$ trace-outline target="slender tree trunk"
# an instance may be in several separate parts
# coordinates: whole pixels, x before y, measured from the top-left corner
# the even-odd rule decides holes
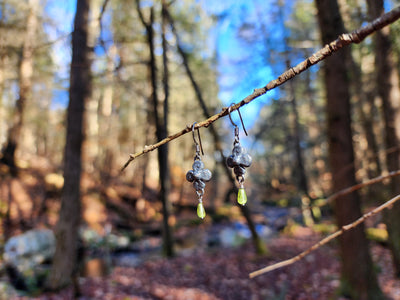
[[[329,148],[329,160],[332,176],[334,192],[355,184],[354,153],[352,141],[352,132],[351,127],[349,82],[346,65],[350,55],[349,48],[345,48],[339,52],[326,59],[324,67],[324,74],[327,102],[327,129]],[[375,275],[367,241],[364,231],[364,225],[343,234],[339,240],[339,244],[341,260],[341,293],[356,299],[380,299],[382,295]],[[338,5],[337,0],[315,0],[318,12],[318,18],[321,34],[322,42],[326,44],[334,40],[345,31]],[[335,211],[338,227],[352,222],[361,216],[360,198],[356,192],[351,194],[337,199],[335,203]]]
[[[164,97],[162,114],[160,113],[157,89],[157,72],[154,43],[154,32],[153,28],[154,20],[154,11],[153,6],[150,10],[150,21],[146,22],[142,13],[140,5],[140,0],[136,0],[138,13],[142,23],[145,26],[150,56],[149,69],[150,74],[151,96],[150,96],[153,106],[153,110],[156,127],[156,135],[158,140],[164,139],[167,135],[168,100],[168,75],[164,74]],[[159,196],[162,203],[163,219],[163,252],[168,257],[172,257],[174,254],[172,233],[169,224],[169,203],[168,199],[170,188],[170,183],[168,163],[168,145],[166,144],[158,148],[159,175],[160,185],[160,191]]]
[[[5,83],[5,74],[4,70],[5,66],[5,55],[3,52],[4,50],[0,48],[0,136],[3,136],[4,128],[6,128],[6,123],[5,119],[6,115],[4,107],[3,98]]]
[[[307,197],[309,202],[308,180],[305,169],[305,167],[301,145],[301,130],[297,105],[297,101],[295,93],[295,81],[291,79],[288,83],[289,87],[289,97],[293,115],[293,120],[292,124],[293,130],[293,137],[295,146],[296,168],[295,175],[296,173],[297,184],[301,192]],[[284,57],[287,69],[290,69],[291,65],[289,54],[288,37],[284,35],[284,45],[285,49],[284,53]],[[279,0],[278,4],[280,8],[279,13],[280,17],[280,21],[283,25],[285,22],[283,12],[283,5],[282,0]],[[310,211],[310,215],[312,214]]]
[[[386,149],[394,149],[394,151],[388,151],[386,155],[387,167],[389,172],[400,169],[400,153],[399,149],[400,141],[400,91],[398,71],[394,59],[389,33],[389,28],[387,27],[376,33],[375,38],[375,51],[376,81],[378,93],[381,99],[384,118],[385,136],[385,143]],[[385,214],[386,223],[389,235],[389,243],[392,253],[393,261],[397,276],[400,277],[400,204],[395,204],[392,209]],[[380,16],[384,11],[384,0],[367,0],[370,19],[374,19]],[[391,179],[390,187],[391,193],[390,197],[400,194],[400,178],[396,177]]]
[[[96,163],[100,168],[101,181],[107,186],[112,176],[112,169],[115,152],[113,147],[115,144],[115,137],[112,133],[112,125],[115,117],[113,112],[114,84],[114,61],[117,53],[117,49],[115,45],[111,45],[108,49],[107,56],[107,67],[106,82],[101,99],[99,114],[99,133],[97,142],[98,144],[98,148],[101,149],[101,155],[96,159]]]
[[[196,81],[190,68],[186,53],[182,48],[179,42],[179,37],[174,25],[174,21],[172,17],[166,9],[166,16],[168,19],[171,26],[173,32],[177,41],[177,48],[180,55],[182,59],[185,70],[194,90],[205,118],[209,118],[210,114],[207,107],[202,95],[201,90]],[[252,236],[253,243],[257,253],[262,254],[267,252],[266,246],[260,238],[257,232],[249,210],[247,206],[239,205],[241,212],[245,218]],[[232,173],[232,172],[227,166],[225,162],[226,161],[221,144],[221,140],[213,124],[209,128],[211,132],[214,142],[215,148],[220,154],[222,158],[221,162],[228,178],[229,179],[236,194],[238,191],[235,182],[235,178]]]
[[[87,99],[84,110],[85,112],[84,121],[84,125],[85,138],[83,142],[83,155],[82,160],[83,164],[82,167],[84,171],[90,174],[97,175],[101,175],[101,167],[96,163],[100,155],[100,147],[98,142],[100,133],[100,122],[99,107],[101,94],[101,90],[95,89],[92,96]],[[101,26],[101,22],[108,0],[102,1],[92,1],[90,4],[90,16],[89,14],[90,21],[88,25],[88,47],[92,49],[95,47],[98,42],[98,37],[100,36]],[[94,52],[92,50],[89,55],[94,56]],[[93,57],[89,57],[88,60],[93,60]],[[105,158],[103,161],[107,163]],[[105,48],[104,51],[108,51]],[[112,171],[108,169],[109,172]]]
[[[349,68],[351,72],[351,80],[352,94],[354,106],[360,120],[361,127],[366,141],[366,145],[362,146],[358,149],[361,153],[359,159],[362,166],[366,171],[365,174],[367,175],[366,179],[376,177],[382,173],[379,157],[377,159],[378,149],[378,144],[374,132],[372,107],[374,99],[374,93],[370,91],[368,93],[368,89],[375,88],[371,85],[363,85],[363,76],[361,68],[364,59],[363,48],[359,47],[353,51],[350,57]],[[343,19],[347,22],[354,22],[356,27],[361,27],[365,18],[362,12],[360,0],[357,0],[352,4],[356,6],[355,11],[358,12],[354,16],[354,7],[350,9],[349,4],[347,0],[339,0],[339,6],[345,8],[342,9]],[[374,199],[378,197],[378,194],[375,196],[369,192],[373,191],[378,192],[374,186],[373,188],[368,191],[366,198]],[[359,65],[353,57],[359,56],[360,63]]]
[[[303,152],[301,148],[301,132],[298,109],[297,106],[297,101],[295,93],[294,80],[290,80],[289,85],[289,97],[293,115],[292,128],[293,126],[293,135],[295,150],[296,163],[295,170],[295,176],[297,180],[297,185],[299,189],[302,193],[301,199],[304,223],[308,226],[311,226],[314,222],[313,214],[310,208],[311,202],[311,197],[309,196],[308,183],[303,156]],[[290,61],[288,57],[288,51],[285,51],[287,69],[289,69],[291,65]]]
[[[366,93],[365,88],[362,83],[362,73],[360,67],[351,56],[350,58],[350,66],[352,75],[353,97],[354,97],[355,109],[359,116],[362,130],[365,137],[366,142],[365,146],[360,145],[359,151],[361,152],[358,158],[366,172],[365,179],[373,178],[380,175],[382,171],[380,160],[378,155],[379,151],[378,144],[374,131],[372,109],[371,104],[367,97],[374,97]],[[366,188],[366,194],[365,199],[378,199],[382,197],[382,188],[376,186]]]
[[[315,101],[315,92],[312,87],[312,81],[311,77],[310,72],[305,72],[305,84],[306,88],[304,97],[309,104],[308,110],[309,108],[310,115],[314,116],[313,124],[307,128],[311,143],[315,146],[312,147],[312,154],[310,159],[314,164],[314,174],[312,177],[313,181],[315,180],[317,184],[312,188],[318,193],[324,192],[322,186],[318,182],[322,175],[322,174],[326,173],[326,167],[325,160],[322,156],[323,151],[321,145],[321,143],[317,141],[320,137],[322,128],[319,125],[318,118],[320,114],[317,108]],[[312,54],[307,50],[305,50],[304,57],[308,57]],[[324,133],[321,134],[324,135]]]
[[[164,254],[169,257],[174,256],[172,233],[169,224],[169,205],[170,183],[170,177],[168,157],[168,145],[166,144],[158,148],[158,153],[161,190],[160,191],[162,204],[163,218],[163,228],[164,226],[163,235],[164,239],[163,248]],[[166,37],[166,17],[165,13],[167,8],[166,0],[162,0],[162,33],[163,65],[163,86],[164,96],[162,109],[163,113],[163,119],[160,125],[156,125],[156,129],[158,140],[162,140],[168,136],[168,122],[169,88],[169,80],[168,57],[168,47]],[[152,70],[156,71],[155,59],[156,58],[152,57]],[[158,103],[156,95],[154,95],[155,114],[159,113],[155,107]],[[154,48],[153,50],[153,56],[154,54]]]
[[[83,120],[85,103],[90,96],[91,92],[91,88],[90,61],[89,57],[90,51],[88,45],[88,23],[89,7],[90,0],[78,0],[77,2],[74,29],[72,36],[72,57],[70,79],[69,102],[67,114],[67,128],[66,143],[64,157],[64,186],[61,198],[61,207],[58,221],[55,232],[56,236],[56,250],[50,274],[47,285],[50,289],[56,290],[70,284],[75,272],[77,272],[78,230],[81,218],[80,186],[81,170],[82,163],[81,160],[83,136]]]
[[[12,175],[17,176],[17,170],[15,154],[21,135],[21,131],[23,126],[24,114],[26,103],[31,96],[32,90],[33,59],[34,51],[34,45],[36,38],[36,33],[38,25],[37,13],[37,9],[39,5],[39,0],[29,0],[29,11],[27,19],[24,41],[19,58],[19,67],[18,71],[19,81],[19,99],[17,100],[12,123],[8,131],[7,141],[2,153],[3,156],[1,162],[9,166]]]
[[[362,73],[361,68],[351,56],[350,59],[350,64],[354,86],[354,93],[356,97],[357,101],[357,110],[360,116],[361,124],[364,131],[368,149],[364,157],[367,161],[367,170],[370,178],[376,177],[382,173],[381,163],[378,156],[378,143],[374,134],[372,105],[368,99],[374,99],[373,95],[368,94],[363,86],[362,77]],[[361,56],[364,54],[360,53],[359,55]]]

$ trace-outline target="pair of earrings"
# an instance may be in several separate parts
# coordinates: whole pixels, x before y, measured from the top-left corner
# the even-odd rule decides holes
[[[228,167],[233,168],[234,173],[239,184],[237,202],[242,205],[245,205],[247,201],[247,196],[244,187],[244,176],[246,172],[245,168],[250,167],[252,160],[251,156],[246,153],[246,149],[241,146],[239,138],[239,128],[233,121],[231,117],[231,112],[232,104],[228,109],[229,118],[234,128],[234,140],[232,154],[228,157],[226,162]],[[212,174],[210,170],[204,168],[204,164],[201,160],[200,152],[204,156],[199,130],[197,129],[199,143],[195,137],[195,122],[192,126],[192,134],[196,149],[192,170],[189,170],[186,175],[186,179],[190,182],[192,182],[197,194],[198,198],[197,214],[201,219],[205,218],[206,214],[203,203],[203,199],[205,183],[211,180]],[[239,117],[246,135],[247,137],[247,134],[241,114],[238,108]]]

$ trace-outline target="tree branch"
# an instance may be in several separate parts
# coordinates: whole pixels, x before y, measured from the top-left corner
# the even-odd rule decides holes
[[[98,20],[101,24],[101,21],[106,10],[106,8],[109,2],[109,0],[104,0],[103,4],[102,5],[100,13],[98,19]]]
[[[400,170],[396,170],[383,175],[378,176],[374,178],[367,180],[363,182],[346,188],[339,191],[324,199],[324,203],[319,204],[310,206],[305,208],[303,208],[303,210],[307,210],[315,208],[319,208],[324,206],[332,202],[338,198],[345,195],[349,194],[364,187],[372,185],[390,178],[395,177],[400,175]]]
[[[104,39],[102,37],[103,28],[102,21],[104,15],[106,10],[106,8],[109,2],[109,0],[104,0],[103,4],[102,5],[101,10],[98,17],[98,21],[100,30],[99,39],[99,43],[103,49],[106,54],[107,54],[107,50],[106,48]]]
[[[252,94],[249,95],[236,104],[231,107],[231,112],[249,103],[273,89],[283,84],[294,77],[303,72],[312,66],[320,62],[345,46],[354,43],[359,43],[373,33],[394,22],[400,18],[400,6],[385,14],[363,27],[350,33],[340,35],[336,40],[327,45],[302,62],[286,71],[277,78],[269,82],[268,84],[261,88],[255,89]],[[191,132],[191,125],[187,125],[184,129],[150,146],[146,145],[142,151],[132,154],[122,168],[121,172],[136,158],[148,152],[152,151],[165,144],[187,133]],[[203,127],[207,127],[214,122],[229,114],[227,109],[225,106],[220,112],[201,122],[197,122],[194,129],[197,129]],[[141,15],[139,9],[139,17],[144,20],[143,15]]]
[[[342,226],[341,229],[331,234],[301,253],[294,257],[280,262],[266,267],[253,272],[249,274],[249,277],[252,278],[266,273],[292,264],[299,261],[312,252],[316,250],[342,234],[347,231],[354,228],[365,221],[367,219],[377,214],[383,210],[389,208],[399,200],[400,200],[400,195],[399,195],[389,200],[380,206],[365,214],[355,221],[347,225]]]

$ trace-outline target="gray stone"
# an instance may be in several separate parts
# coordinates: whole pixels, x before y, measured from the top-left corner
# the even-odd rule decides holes
[[[55,239],[53,231],[46,229],[29,230],[25,233],[11,238],[5,243],[3,258],[5,264],[16,268],[20,272],[25,272],[44,262],[52,259],[55,251]]]
[[[238,233],[235,229],[229,227],[222,229],[219,234],[219,236],[222,246],[227,247],[235,247],[240,245],[244,243],[246,239],[238,234]]]

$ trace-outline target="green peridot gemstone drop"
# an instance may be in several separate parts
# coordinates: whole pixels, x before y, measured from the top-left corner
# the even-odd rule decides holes
[[[197,207],[197,214],[199,218],[203,219],[205,218],[206,214],[203,204],[200,202]]]
[[[244,206],[247,202],[247,196],[244,188],[239,188],[238,193],[238,195],[237,199],[238,203]]]

